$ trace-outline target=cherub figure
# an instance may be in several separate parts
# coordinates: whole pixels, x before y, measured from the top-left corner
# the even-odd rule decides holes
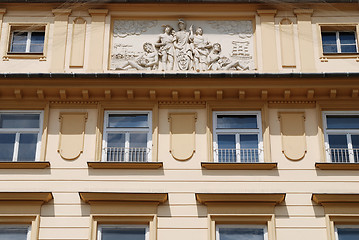
[[[157,69],[158,65],[158,54],[151,43],[147,42],[143,44],[143,47],[144,53],[137,57],[135,61],[131,60],[125,61],[122,65],[117,67],[116,69],[125,70],[127,70],[131,68],[131,67],[136,69],[139,70],[153,70]]]
[[[155,46],[160,49],[157,51],[159,52],[159,56],[161,56],[162,70],[162,71],[169,70],[173,70],[174,56],[174,43],[175,39],[173,35],[173,29],[170,25],[165,25],[164,32],[164,33],[159,35],[159,38]]]
[[[192,43],[194,57],[195,69],[197,71],[203,71],[207,70],[207,58],[209,54],[209,50],[211,47],[210,43],[207,40],[203,35],[203,30],[201,27],[198,27],[194,35],[192,29],[191,30],[190,38],[189,38]]]

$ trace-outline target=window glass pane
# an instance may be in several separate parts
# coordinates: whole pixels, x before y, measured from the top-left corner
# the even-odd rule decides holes
[[[349,115],[345,116],[341,115],[334,116],[336,115],[331,115],[326,117],[327,119],[327,128],[330,129],[359,129],[359,116],[353,115],[351,116]]]
[[[332,162],[349,162],[349,154],[347,140],[347,136],[345,135],[328,135],[329,145],[330,149],[330,153]]]
[[[107,135],[107,161],[125,161],[125,134],[123,133],[112,133]]]
[[[28,229],[26,228],[15,227],[1,228],[0,226],[0,239],[3,240],[26,240],[27,238]]]
[[[40,115],[38,114],[1,114],[0,117],[0,128],[39,128]]]
[[[12,39],[12,43],[11,47],[10,52],[26,52],[26,47],[27,37],[28,33],[26,32],[13,32]]]
[[[354,160],[355,162],[359,162],[359,135],[351,135],[353,150],[354,156]]]
[[[336,32],[322,32],[322,41],[323,45],[326,44],[336,44]]]
[[[233,134],[231,135],[217,135],[218,143],[218,162],[236,162],[236,140],[234,139],[237,137]]]
[[[218,115],[217,118],[217,128],[224,129],[257,129],[257,116],[255,115]]]
[[[356,45],[341,45],[341,52],[344,53],[355,53],[357,52]]]
[[[13,156],[15,139],[15,134],[0,134],[0,150],[1,148],[0,155],[0,161],[11,161],[13,160]]]
[[[258,156],[258,135],[254,134],[245,134],[241,135],[240,136],[240,156],[241,162],[257,162],[259,161]]]
[[[355,33],[353,32],[339,32],[340,45],[341,44],[355,44]]]
[[[31,39],[30,52],[42,53],[43,52],[44,40],[44,32],[32,32]]]
[[[109,116],[108,127],[120,127],[124,128],[141,127],[148,127],[148,115],[146,114],[110,114]]]
[[[338,228],[337,230],[338,236],[338,240],[358,240],[359,238],[359,228]]]
[[[219,228],[219,240],[264,240],[264,229],[248,228]]]
[[[338,52],[337,47],[337,45],[323,45],[323,52],[326,53],[336,53]]]
[[[23,134],[23,132],[20,136],[19,143],[19,148],[18,157],[17,161],[34,161],[35,159],[36,153],[36,149],[38,134]]]
[[[129,161],[138,162],[142,162],[147,161],[147,134],[145,133],[130,133],[130,138]]]
[[[145,240],[146,229],[144,228],[102,228],[101,236],[101,240]]]

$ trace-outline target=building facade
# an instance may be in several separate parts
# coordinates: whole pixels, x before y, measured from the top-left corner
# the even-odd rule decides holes
[[[213,240],[285,240],[289,239],[344,240],[359,239],[359,61],[358,39],[359,5],[350,1],[286,1],[282,2],[260,1],[172,1],[62,1],[10,0],[0,2],[0,222],[0,239],[47,240],[53,239],[90,240],[157,240],[180,239]]]

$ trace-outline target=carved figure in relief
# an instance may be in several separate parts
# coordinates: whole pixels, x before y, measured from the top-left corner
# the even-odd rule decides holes
[[[212,47],[209,42],[203,35],[203,29],[199,26],[196,30],[195,35],[191,29],[191,33],[189,39],[192,43],[192,46],[194,58],[194,66],[196,71],[203,71],[207,70],[207,58],[209,54],[209,49]]]
[[[210,70],[228,70],[232,69],[237,70],[242,70],[249,69],[249,67],[247,66],[243,66],[239,60],[232,61],[227,57],[221,55],[221,45],[218,43],[214,43],[213,46],[212,50],[208,56],[209,71]]]
[[[178,26],[179,30],[175,33],[175,39],[174,44],[176,56],[176,67],[180,70],[191,70],[192,68],[192,64],[193,56],[192,51],[189,40],[190,33],[186,31],[186,24],[183,20],[179,20],[178,22]],[[192,25],[189,30],[192,31]]]
[[[162,67],[162,71],[169,70],[173,70],[174,58],[174,44],[175,38],[173,34],[173,29],[170,25],[165,25],[164,28],[164,33],[159,35],[159,39],[155,45],[158,49],[159,48],[158,52],[161,59]]]
[[[144,53],[137,57],[135,61],[131,60],[129,60],[116,67],[116,69],[123,70],[127,70],[133,68],[137,69],[138,70],[156,70],[158,67],[158,54],[151,43],[147,42],[143,44],[143,47]]]

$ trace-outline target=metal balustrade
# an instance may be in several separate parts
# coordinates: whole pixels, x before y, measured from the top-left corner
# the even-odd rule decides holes
[[[329,148],[328,150],[330,154],[331,160],[332,162],[337,163],[349,163],[354,161],[354,162],[358,163],[359,161],[359,148],[350,149],[346,148]],[[353,155],[353,158],[351,158],[351,155]]]
[[[218,162],[223,162],[221,163],[230,162],[235,162],[250,163],[254,163],[259,162],[259,149],[257,148],[247,148],[243,149],[218,149],[216,150],[218,158]]]
[[[148,155],[149,149],[147,148],[132,148],[112,147],[108,147],[106,148],[107,160],[109,162],[147,162],[148,160]]]

